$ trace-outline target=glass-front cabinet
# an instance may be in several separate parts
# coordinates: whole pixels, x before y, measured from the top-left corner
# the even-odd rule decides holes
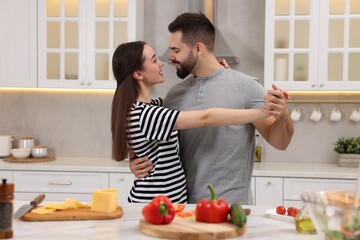
[[[360,90],[360,0],[266,0],[265,67],[265,88],[271,88],[272,82],[287,90]]]
[[[125,42],[143,39],[143,19],[143,2],[139,0],[38,0],[38,86],[43,87],[66,88],[94,88],[103,89],[116,87],[116,82],[113,77],[111,61],[113,52],[118,45]]]

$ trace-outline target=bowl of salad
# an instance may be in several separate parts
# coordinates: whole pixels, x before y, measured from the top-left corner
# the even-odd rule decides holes
[[[324,239],[331,240],[356,240],[360,239],[360,207],[359,209],[360,203],[354,205],[355,201],[354,193],[351,191],[341,191],[331,190],[333,191],[305,192],[300,196],[308,212],[317,232],[324,235]]]

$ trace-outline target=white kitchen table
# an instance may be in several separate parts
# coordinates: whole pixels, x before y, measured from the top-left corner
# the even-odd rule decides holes
[[[26,222],[19,220],[13,220],[14,239],[25,240],[30,240],[34,239],[39,240],[65,240],[70,239],[83,240],[94,239],[105,240],[120,239],[147,240],[160,239],[142,234],[139,230],[139,221],[142,217],[141,210],[145,204],[126,204],[122,206],[124,213],[122,218],[113,220],[60,221],[44,222]],[[245,235],[233,239],[251,239],[258,240],[262,239],[275,240],[319,240],[323,238],[318,234],[299,234],[295,232],[295,223],[290,223],[285,221],[267,217],[264,212],[270,207],[262,206],[243,206],[251,209],[251,213],[248,217],[247,228]],[[15,210],[27,202],[15,201],[14,206]],[[188,204],[185,210],[191,210],[195,208],[194,204]]]

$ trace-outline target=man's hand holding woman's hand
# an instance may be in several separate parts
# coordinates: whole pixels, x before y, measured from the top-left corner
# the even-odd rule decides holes
[[[289,110],[287,106],[287,101],[291,99],[290,98],[289,94],[285,91],[273,84],[272,89],[267,91],[267,94],[264,99],[267,101],[266,108],[266,109],[270,115],[274,116],[276,119],[281,120],[285,120],[289,118],[290,114]]]

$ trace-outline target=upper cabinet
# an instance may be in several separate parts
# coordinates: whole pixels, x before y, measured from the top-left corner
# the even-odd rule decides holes
[[[360,90],[360,2],[360,0],[266,0],[265,65],[265,88],[270,88],[273,82],[285,90]]]
[[[139,0],[88,0],[84,1],[76,0],[38,0],[38,87],[63,88],[93,88],[102,89],[115,88],[116,86],[112,71],[112,55],[116,47],[120,44],[128,41],[143,40],[143,2]]]
[[[36,48],[37,44],[36,19],[36,0],[1,0],[0,3],[0,87],[37,87],[37,74],[36,70],[37,64]]]

